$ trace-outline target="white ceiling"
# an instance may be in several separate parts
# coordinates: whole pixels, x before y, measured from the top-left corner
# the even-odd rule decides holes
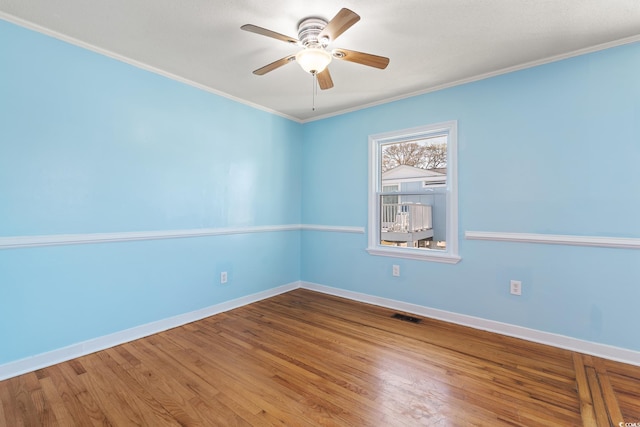
[[[181,80],[300,121],[306,121],[483,77],[617,44],[640,41],[640,0],[325,0],[321,1],[271,0],[0,0],[0,17]],[[249,23],[297,38],[297,23],[304,17],[317,16],[330,20],[343,6],[360,14],[361,20],[343,34],[333,46],[390,57],[390,63],[386,71],[334,59],[330,66],[335,88],[318,92],[315,101],[316,111],[312,111],[312,77],[292,63],[262,76],[252,75],[253,70],[297,51],[296,47],[277,40],[240,30],[241,25]]]

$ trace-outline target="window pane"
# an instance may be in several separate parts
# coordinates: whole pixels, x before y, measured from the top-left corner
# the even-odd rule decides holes
[[[394,246],[423,249],[446,250],[446,194],[440,194],[428,195],[420,194],[403,195],[403,201],[399,203],[386,200],[390,196],[380,195],[380,205],[381,209],[380,216],[380,244],[388,246]],[[408,199],[413,201],[404,201]]]
[[[379,167],[381,172],[379,187],[383,193],[380,197],[380,245],[425,249],[446,250],[446,229],[447,135],[439,134],[418,139],[382,144]],[[389,192],[399,192],[390,196]]]
[[[425,138],[386,144],[382,145],[381,168],[382,175],[401,166],[407,166],[435,172],[439,172],[446,177],[447,155],[447,135],[445,134]]]

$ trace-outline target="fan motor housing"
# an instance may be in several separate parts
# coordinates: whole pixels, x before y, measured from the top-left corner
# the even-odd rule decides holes
[[[318,36],[322,30],[326,27],[327,21],[321,18],[310,17],[312,18],[307,18],[301,21],[298,26],[298,37],[300,44],[306,47],[325,47],[327,43],[322,43],[322,41],[318,39]]]

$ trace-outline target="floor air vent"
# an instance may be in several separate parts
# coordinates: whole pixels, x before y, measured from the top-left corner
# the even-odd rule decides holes
[[[421,321],[421,319],[414,317],[398,313],[395,313],[390,317],[405,321],[415,323],[420,323]]]

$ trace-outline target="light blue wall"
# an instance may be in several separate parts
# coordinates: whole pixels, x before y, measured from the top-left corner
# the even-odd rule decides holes
[[[631,250],[463,240],[464,230],[585,235],[640,238],[640,44],[636,43],[508,74],[307,124],[304,129],[302,218],[303,223],[367,227],[368,135],[452,120],[458,120],[460,264],[454,265],[371,256],[366,251],[367,235],[304,231],[302,238],[302,280],[512,324],[639,351],[638,306],[640,299],[640,250]],[[523,282],[523,295],[519,297],[509,295],[509,279],[517,279]],[[400,264],[402,274],[399,278],[392,277],[391,264]]]
[[[0,21],[0,236],[12,236],[171,230],[291,224],[300,224],[300,166],[302,125],[194,88],[25,29]],[[213,237],[0,250],[0,364],[30,356],[299,280],[300,233],[296,231]],[[229,284],[219,285],[220,271],[229,271]]]
[[[456,119],[459,125],[460,236],[466,230],[639,237],[640,155],[640,44],[629,45],[302,125],[231,101],[0,21],[0,236],[146,231],[290,224],[367,226],[367,135]],[[640,251],[459,240],[462,262],[452,265],[369,256],[365,251],[367,235],[307,231],[0,250],[0,364],[37,354],[300,280],[396,299],[640,351],[637,316],[640,293]],[[524,296],[514,298],[507,293],[509,279],[523,280]],[[218,284],[220,271],[229,271],[230,285]],[[402,277],[391,277],[393,263],[401,265]]]

